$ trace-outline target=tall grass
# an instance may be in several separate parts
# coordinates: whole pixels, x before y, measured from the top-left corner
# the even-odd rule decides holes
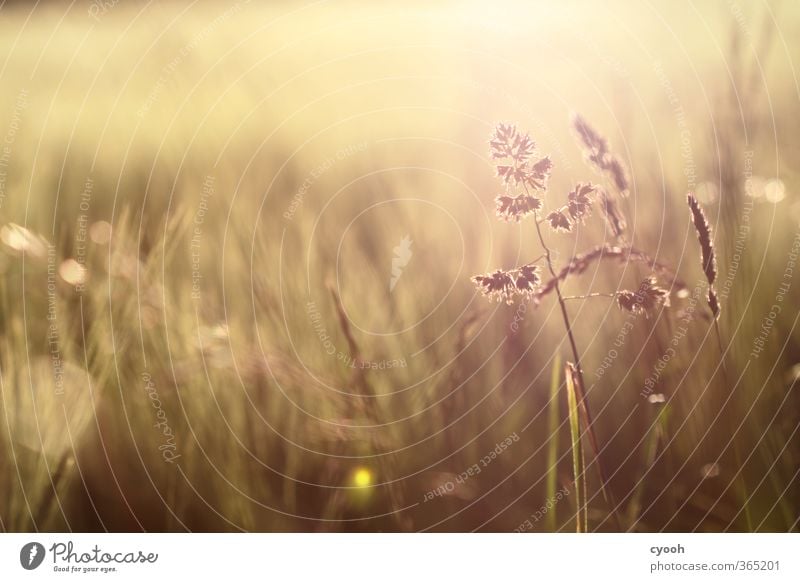
[[[565,380],[566,384],[572,455],[576,506],[576,533],[589,532],[588,517],[588,501],[585,462],[582,443],[581,414],[581,406],[582,392],[577,389],[576,385],[580,380],[574,365],[568,363],[565,369]]]
[[[546,493],[548,499],[555,499],[558,481],[559,429],[561,423],[559,402],[561,398],[560,390],[561,384],[561,366],[560,355],[557,353],[552,363],[551,372],[548,408],[548,430],[549,434],[547,464],[548,469]],[[547,531],[555,531],[557,524],[557,508],[555,507],[546,516]]]
[[[687,21],[679,7],[660,7],[666,22],[626,2],[600,8],[511,4],[491,10],[454,3],[248,4],[235,12],[211,3],[140,5],[120,2],[95,22],[77,5],[6,3],[0,10],[0,140],[18,124],[1,185],[0,226],[15,234],[0,244],[0,527],[6,531],[162,530],[363,531],[510,531],[575,480],[570,410],[557,405],[553,380],[568,359],[582,368],[597,446],[607,476],[599,480],[587,455],[582,487],[583,529],[615,530],[613,510],[639,531],[789,530],[797,527],[797,364],[800,336],[789,315],[778,320],[762,354],[744,369],[796,232],[796,136],[770,121],[797,117],[789,58],[777,45],[758,63],[727,6],[698,6],[702,19]],[[571,235],[543,231],[564,300],[543,286],[524,309],[480,301],[467,277],[492,267],[517,268],[537,254],[535,224],[501,225],[490,219],[497,184],[483,149],[495,120],[517,119],[553,158],[553,211],[579,183],[599,183],[613,195],[614,177],[585,166],[567,122],[571,110],[581,111],[610,139],[632,185],[614,213],[598,195],[592,216]],[[673,106],[653,62],[656,58],[682,106],[691,132],[696,179],[725,193],[700,200],[715,234],[721,307],[719,320],[732,384],[744,370],[734,403],[717,416],[731,386],[711,374],[719,359],[706,345],[709,320],[696,316],[653,390],[664,402],[639,394],[676,332],[677,323],[655,311],[621,335],[631,315],[614,304],[622,290],[635,294],[651,269],[670,293],[674,318],[687,307],[703,274],[686,211],[687,168]],[[745,203],[751,199],[750,230],[730,292],[723,296]],[[564,503],[535,525],[538,530],[574,529],[574,516]],[[414,253],[391,291],[393,249],[408,235]],[[682,39],[703,83],[690,78],[687,61],[663,51]],[[779,13],[789,53],[796,43],[794,8]],[[754,153],[752,196],[744,192],[744,151]],[[484,467],[479,462],[514,432],[521,438]],[[641,52],[620,41],[624,29],[643,31]],[[785,186],[785,199],[771,203],[764,192],[775,178]],[[86,266],[84,289],[76,292],[72,259]],[[566,343],[562,305],[566,307],[579,358]],[[406,364],[379,370],[348,365],[398,360]],[[769,14],[747,7],[745,23],[753,27]],[[63,394],[53,373],[54,353],[63,363]],[[426,493],[452,481],[454,489],[425,502]],[[111,225],[110,241],[83,230]],[[481,472],[457,484],[456,478],[478,462]],[[784,304],[798,304],[800,287],[792,285]],[[616,340],[625,346],[602,368]],[[615,498],[604,503],[600,480]],[[738,111],[747,115],[747,142]],[[731,47],[723,62],[715,47]],[[659,266],[675,266],[674,281]],[[330,355],[320,329],[336,349]]]

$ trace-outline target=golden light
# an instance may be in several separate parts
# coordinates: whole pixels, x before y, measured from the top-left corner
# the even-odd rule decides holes
[[[87,276],[86,268],[74,259],[67,259],[59,266],[59,274],[65,282],[71,285],[82,285],[86,282]]]
[[[10,223],[0,228],[0,241],[13,251],[20,252],[24,252],[35,257],[40,258],[45,255],[47,243],[44,238],[17,224]]]
[[[368,487],[372,485],[374,480],[374,476],[372,472],[368,469],[363,467],[355,470],[352,476],[352,480],[353,484],[357,487],[363,488]]]
[[[779,179],[774,179],[767,182],[765,186],[764,193],[765,199],[769,202],[776,204],[782,201],[786,195],[786,190],[784,182]]]
[[[106,221],[99,221],[92,224],[89,231],[91,240],[95,243],[101,245],[108,244],[111,238],[112,232],[112,225]]]

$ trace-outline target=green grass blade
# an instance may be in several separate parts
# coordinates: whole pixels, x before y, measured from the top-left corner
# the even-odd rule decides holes
[[[546,498],[549,500],[556,499],[558,446],[559,440],[558,435],[560,416],[558,392],[560,387],[561,359],[558,353],[554,357],[551,375],[549,408],[548,413],[548,430],[549,438],[547,463],[548,471],[546,489]],[[556,530],[557,520],[556,505],[546,515],[546,530],[552,532]]]
[[[575,480],[576,502],[576,531],[579,533],[588,531],[588,509],[586,501],[587,492],[584,457],[581,440],[579,402],[573,377],[574,369],[573,364],[567,363],[565,369],[572,451],[573,463],[573,471]]]

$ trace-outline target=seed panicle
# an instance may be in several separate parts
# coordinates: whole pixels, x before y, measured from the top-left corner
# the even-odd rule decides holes
[[[504,159],[509,158],[519,163],[525,163],[532,155],[535,148],[535,144],[528,134],[521,134],[513,124],[501,123],[497,125],[490,141],[491,159]]]
[[[716,265],[716,261],[710,226],[700,205],[699,202],[693,194],[689,193],[687,199],[691,212],[693,221],[701,248],[703,269],[709,284],[714,285],[717,273]]]
[[[588,163],[601,173],[606,174],[611,180],[621,196],[626,196],[629,191],[629,183],[626,171],[620,159],[610,151],[607,140],[600,135],[583,117],[577,113],[573,115],[572,125],[580,141],[584,147],[584,155]]]
[[[549,213],[546,218],[553,230],[567,232],[571,232],[576,224],[585,222],[585,219],[590,215],[596,189],[593,185],[586,183],[579,183],[568,195],[568,201],[566,205]]]
[[[618,239],[622,237],[627,226],[626,222],[617,205],[613,198],[603,189],[600,196],[601,201],[600,205],[606,222],[614,237]]]
[[[673,270],[637,248],[605,244],[597,246],[587,252],[573,256],[567,264],[557,273],[556,277],[546,281],[535,294],[533,298],[536,303],[555,290],[556,282],[565,280],[568,276],[582,275],[594,262],[605,259],[618,259],[624,263],[630,261],[640,262],[649,266],[652,270],[669,280],[672,288],[679,290],[688,288],[686,283],[677,277]]]
[[[642,281],[637,291],[621,291],[616,294],[617,304],[621,310],[630,312],[636,315],[644,315],[647,317],[660,306],[669,307],[670,303],[668,291],[658,286],[657,281],[653,275]]]
[[[687,200],[691,213],[694,226],[697,234],[701,249],[701,258],[703,270],[709,285],[707,297],[709,307],[715,319],[718,319],[720,314],[720,306],[714,285],[717,275],[716,255],[713,243],[713,236],[710,226],[703,210],[699,202],[692,193],[687,193]]]
[[[506,187],[528,186],[538,191],[544,191],[552,168],[552,163],[549,157],[544,157],[534,162],[532,160],[535,150],[535,143],[527,133],[522,133],[512,124],[500,123],[496,127],[489,141],[491,159],[504,162],[496,165],[497,175]]]
[[[546,216],[551,228],[555,231],[559,231],[568,232],[572,230],[572,223],[563,210],[557,210],[551,212]]]
[[[518,222],[531,215],[538,216],[544,207],[542,198],[531,193],[531,188],[536,192],[544,192],[553,164],[548,156],[533,162],[535,154],[535,142],[511,123],[500,123],[495,128],[489,141],[491,159],[503,162],[497,165],[497,174],[506,187],[525,186],[524,194],[510,191],[495,197],[497,217],[508,222]],[[574,255],[560,271],[553,271],[554,276],[543,284],[537,267],[528,266],[473,276],[472,280],[481,292],[490,299],[512,303],[515,297],[523,296],[537,303],[545,296],[554,291],[560,282],[572,275],[581,275],[596,261],[608,258],[646,263],[654,273],[664,277],[670,282],[670,289],[681,290],[688,288],[673,270],[636,248],[623,245],[604,244],[597,246],[585,253]],[[571,232],[588,217],[597,198],[605,220],[614,238],[621,239],[628,225],[615,200],[606,190],[589,183],[578,183],[568,195],[566,204],[547,213],[544,219],[555,232]],[[621,195],[625,195],[628,190],[627,176],[623,164],[611,152],[607,142],[585,119],[576,114],[573,119],[573,126],[584,148],[587,162],[608,175]],[[644,314],[660,305],[669,306],[669,292],[657,285],[654,277],[647,277],[638,291],[622,291],[614,295],[621,309]],[[709,304],[717,315],[719,307],[716,292],[709,291]],[[704,218],[700,223],[705,225],[706,239],[710,242],[710,233]],[[704,265],[714,265],[713,259],[710,263],[704,257]],[[707,273],[717,274],[714,266]]]
[[[507,222],[519,222],[526,217],[537,212],[542,206],[542,200],[527,194],[522,194],[517,196],[504,195],[500,195],[495,199],[496,205],[496,213],[498,217]]]
[[[583,374],[580,365],[581,358],[560,284],[567,276],[585,271],[593,261],[609,256],[630,260],[648,261],[654,271],[661,265],[635,249],[604,245],[582,255],[573,256],[566,267],[557,272],[553,259],[553,255],[542,233],[541,222],[546,221],[554,231],[571,232],[589,216],[599,189],[590,183],[578,183],[567,196],[566,204],[549,212],[543,220],[538,219],[544,205],[542,200],[530,192],[544,192],[553,164],[548,156],[534,162],[535,144],[528,135],[520,132],[513,124],[502,123],[497,125],[489,141],[491,158],[500,162],[496,167],[497,175],[506,187],[506,193],[495,198],[497,216],[504,220],[517,222],[532,214],[536,217],[535,224],[536,231],[551,279],[542,287],[540,268],[533,265],[538,260],[516,269],[496,271],[472,277],[472,281],[484,296],[511,304],[517,296],[537,304],[542,297],[553,290],[556,294],[575,363],[567,366],[568,377],[579,395],[576,399],[582,413],[574,415],[573,434],[578,434],[581,416],[594,453],[603,495],[610,507],[615,507],[611,493],[606,490],[608,480],[599,458],[600,451],[584,390]],[[628,188],[626,174],[621,162],[609,152],[607,143],[580,117],[575,118],[575,127],[586,149],[587,159],[610,178],[621,195],[626,195]],[[669,305],[669,293],[657,285],[654,276],[644,281],[637,292],[623,291],[616,296],[621,309],[647,314],[660,305]],[[604,214],[617,238],[621,236],[626,222],[602,191]],[[513,187],[524,187],[524,193],[511,191]],[[575,469],[576,476],[583,473],[584,469]]]
[[[525,265],[516,269],[506,270],[497,270],[489,274],[471,277],[473,282],[483,295],[492,300],[503,301],[507,304],[512,305],[515,297],[530,298],[537,290],[541,282],[540,269],[534,265]]]

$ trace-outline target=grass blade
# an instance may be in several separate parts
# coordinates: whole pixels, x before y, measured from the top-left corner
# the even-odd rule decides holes
[[[588,531],[587,487],[586,482],[584,455],[581,440],[580,414],[579,407],[579,399],[576,389],[575,374],[577,373],[574,365],[568,362],[565,367],[566,384],[568,405],[571,440],[576,497],[576,531],[580,533]]]
[[[637,526],[639,519],[646,482],[645,475],[651,470],[656,458],[659,446],[666,441],[667,430],[670,408],[665,405],[658,414],[651,428],[646,447],[642,474],[637,480],[634,492],[628,505],[627,523],[628,523],[627,531],[633,531]]]
[[[559,441],[558,430],[560,419],[559,401],[558,394],[560,386],[560,379],[561,363],[560,354],[556,353],[552,369],[550,387],[550,396],[548,414],[548,433],[550,437],[547,461],[548,471],[546,489],[546,499],[556,499],[558,446]],[[553,532],[556,528],[557,521],[555,505],[546,515],[546,531]]]

